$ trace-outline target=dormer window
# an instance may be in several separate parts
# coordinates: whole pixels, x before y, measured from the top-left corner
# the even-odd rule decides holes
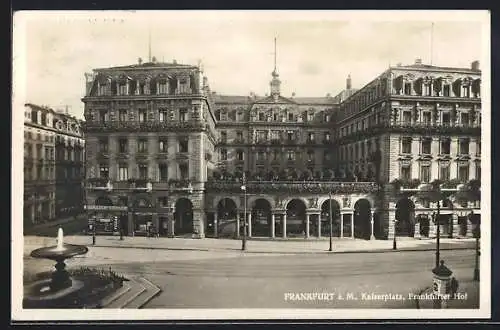
[[[227,116],[227,111],[221,111],[220,114],[220,120],[223,121],[227,121],[228,115]]]
[[[294,120],[294,116],[293,113],[289,113],[288,116],[288,121],[293,121]]]
[[[98,96],[103,96],[107,94],[107,84],[105,83],[98,83]]]
[[[139,122],[146,122],[146,110],[139,110]]]
[[[307,114],[307,120],[310,122],[312,122],[314,118],[314,114],[310,112]]]
[[[157,94],[167,94],[167,85],[166,80],[162,80],[158,82]]]
[[[126,82],[120,82],[118,85],[118,95],[127,95],[127,86]]]
[[[330,114],[325,114],[324,120],[326,121],[324,122],[330,122],[330,118],[331,118]]]

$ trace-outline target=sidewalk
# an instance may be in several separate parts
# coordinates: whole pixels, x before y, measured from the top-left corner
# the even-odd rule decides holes
[[[166,238],[126,237],[121,241],[118,236],[97,236],[95,247],[102,247],[148,249],[199,251],[241,251],[242,240],[209,238],[201,239],[179,238]],[[397,250],[392,250],[392,240],[367,240],[346,238],[340,239],[336,237],[333,241],[333,253],[388,252],[411,251],[426,251],[435,250],[435,240],[402,239],[397,242]],[[246,253],[289,253],[293,254],[302,253],[329,253],[329,240],[270,240],[248,239]],[[441,239],[441,250],[475,249],[475,239],[463,239]],[[56,245],[56,238],[35,236],[24,236],[24,243],[25,249]],[[92,246],[92,236],[64,236],[64,243]]]
[[[456,299],[450,299],[445,301],[442,308],[451,309],[468,309],[479,308],[479,281],[473,281],[470,277],[461,281],[459,279],[459,287],[457,293]],[[433,309],[432,288],[428,287],[417,294],[422,295],[422,299],[416,300],[416,309]]]

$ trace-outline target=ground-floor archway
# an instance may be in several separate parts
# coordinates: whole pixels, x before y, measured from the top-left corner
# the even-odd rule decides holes
[[[326,199],[323,203],[321,207],[320,220],[321,218],[321,236],[330,236],[330,199]],[[332,223],[332,237],[340,237],[340,233],[342,229],[340,227],[340,205],[335,199],[331,199]]]
[[[185,198],[181,198],[176,201],[175,207],[175,211],[174,215],[175,223],[175,233],[180,235],[184,234],[193,233],[193,204],[189,199]]]
[[[237,212],[238,212],[236,204],[231,198],[225,198],[220,200],[217,206],[216,215],[217,213],[217,224],[215,224],[215,218],[209,217],[207,227],[207,235],[215,235],[217,230],[217,235],[224,237],[234,236],[236,232],[237,226]]]
[[[355,238],[370,239],[371,233],[371,206],[370,202],[366,199],[360,199],[355,203],[354,208],[354,234]]]
[[[271,227],[272,215],[271,206],[268,200],[261,198],[255,201],[251,211],[251,236],[266,237],[271,236],[272,238]]]
[[[293,199],[287,204],[286,211],[286,224],[283,224],[281,220],[279,226],[277,223],[277,231],[282,234],[283,232],[283,226],[286,226],[286,236],[292,236],[290,237],[299,236],[305,236],[306,224],[305,226],[306,216],[306,205],[302,200],[298,199]]]
[[[409,198],[404,198],[399,200],[396,204],[396,212],[395,216],[396,222],[396,235],[399,236],[414,237],[415,231],[415,204]]]

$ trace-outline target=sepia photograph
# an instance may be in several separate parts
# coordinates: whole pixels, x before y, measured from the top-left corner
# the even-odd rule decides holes
[[[491,316],[490,117],[490,16],[489,11],[445,10],[423,11],[213,11],[74,11],[18,11],[13,15],[12,198],[11,316],[17,321],[124,320],[395,319],[486,318]]]

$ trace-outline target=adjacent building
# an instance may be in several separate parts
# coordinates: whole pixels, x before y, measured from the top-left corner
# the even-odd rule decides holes
[[[432,235],[428,220],[436,205],[421,205],[410,199],[398,200],[392,188],[397,180],[404,185],[429,182],[436,178],[457,183],[480,178],[480,72],[477,61],[468,69],[427,66],[418,61],[414,65],[391,67],[361,89],[354,89],[349,75],[344,90],[335,96],[315,97],[284,96],[281,92],[281,82],[277,69],[272,72],[268,95],[229,96],[211,91],[201,66],[157,62],[153,60],[128,66],[97,69],[86,75],[85,115],[86,155],[86,208],[96,229],[107,232],[123,231],[127,235],[146,235],[151,227],[164,235],[188,235],[194,237],[238,237],[243,234],[243,221],[247,216],[248,236],[284,237],[319,237],[329,235],[331,229],[333,236],[388,239],[394,235]],[[472,209],[479,214],[479,203],[455,205],[450,200],[442,213],[449,218],[449,235],[469,235],[466,214]]]
[[[85,142],[83,137],[82,122],[64,111],[56,111],[48,107],[28,103],[24,107],[24,223],[26,227],[60,218],[76,215],[83,211],[84,199],[83,174]]]

